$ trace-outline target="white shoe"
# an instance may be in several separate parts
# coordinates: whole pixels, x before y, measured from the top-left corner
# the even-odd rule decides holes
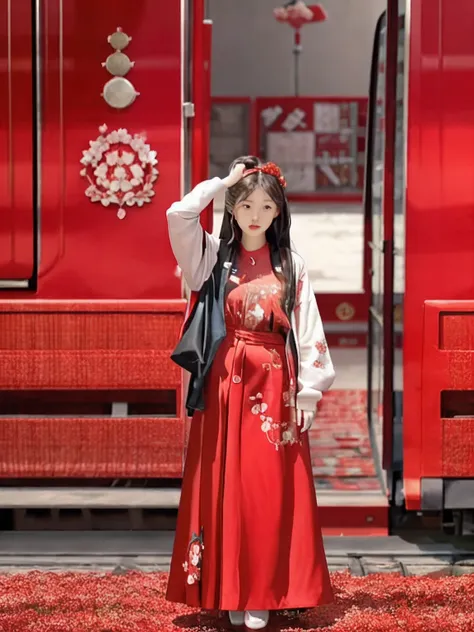
[[[244,625],[245,619],[245,615],[244,611],[230,611],[228,612],[229,616],[229,619],[232,625],[236,626],[240,626]]]
[[[263,610],[259,611],[255,610],[250,611],[245,611],[245,625],[249,628],[253,630],[257,630],[265,628],[267,626],[269,619],[269,610]]]

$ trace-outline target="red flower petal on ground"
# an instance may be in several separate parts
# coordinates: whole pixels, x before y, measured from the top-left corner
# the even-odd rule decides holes
[[[224,613],[203,612],[164,600],[168,574],[132,572],[122,576],[98,573],[48,573],[32,572],[27,574],[5,575],[0,578],[0,629],[4,632],[177,632],[186,628],[187,632],[232,630]],[[440,577],[404,577],[397,575],[372,575],[364,578],[351,576],[347,573],[337,573],[332,576],[336,597],[335,604],[307,611],[299,617],[273,612],[270,625],[266,630],[320,632],[394,632],[399,629],[411,632],[474,632],[474,575]]]

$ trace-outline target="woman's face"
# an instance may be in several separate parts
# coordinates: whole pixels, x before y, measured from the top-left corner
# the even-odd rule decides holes
[[[250,237],[255,237],[264,234],[270,226],[275,218],[279,215],[279,210],[276,204],[262,187],[257,187],[246,199],[239,202],[234,209],[234,216],[239,226],[244,234]]]

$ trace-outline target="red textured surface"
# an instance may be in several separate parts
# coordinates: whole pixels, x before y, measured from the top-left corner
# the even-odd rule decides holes
[[[182,323],[185,301],[116,302],[112,301],[79,302],[45,301],[0,302],[0,389],[18,391],[82,390],[86,391],[175,390],[177,398],[181,391],[181,370],[169,359]],[[184,423],[177,418],[79,418],[75,417],[33,418],[29,416],[0,419],[0,447],[3,456],[0,465],[0,477],[124,477],[181,476],[183,463]]]
[[[8,299],[5,300],[0,300],[0,313],[61,312],[84,312],[91,313],[95,312],[114,313],[123,313],[127,312],[140,313],[144,312],[157,313],[185,312],[186,302],[184,299],[157,300],[95,300],[46,300],[28,299],[12,301]]]
[[[470,418],[450,418],[441,420],[443,431],[442,464],[443,466],[442,475],[446,477],[464,477],[469,478],[474,475],[474,419]]]
[[[374,465],[369,435],[366,410],[367,396],[365,390],[333,390],[324,395],[310,434],[310,442],[314,476],[319,490],[350,490],[367,491],[380,489]]]
[[[180,367],[173,366],[169,358],[170,350],[145,351],[95,351],[19,351],[1,352],[0,357],[0,389],[18,390],[23,389],[145,389],[150,388],[163,389],[178,388],[180,383]]]
[[[42,302],[0,303],[0,388],[13,390],[28,389],[106,389],[135,388],[176,389],[180,388],[181,372],[169,357],[179,335],[185,305],[185,301],[175,301],[172,305],[177,313],[171,312],[170,305],[159,301],[146,303],[88,302],[71,303],[58,301]]]
[[[470,350],[474,349],[474,310],[473,312],[457,314],[443,313],[440,314],[439,348],[450,350]]]
[[[420,468],[420,477],[462,476],[470,478],[474,476],[474,453],[469,447],[473,445],[473,420],[463,418],[469,414],[463,407],[464,391],[467,397],[473,389],[474,379],[474,348],[472,336],[472,326],[474,307],[474,301],[426,301],[424,313],[424,326],[421,403],[421,429],[416,429],[417,435],[411,436],[410,426],[406,431],[405,442],[412,440],[420,434],[422,439],[418,456]],[[445,405],[450,412],[444,413],[448,419],[442,417],[443,399],[441,395],[444,391],[451,392],[451,396],[445,399]]]
[[[131,418],[56,418],[52,419],[30,418],[23,419],[15,418],[0,419],[0,448],[2,455],[0,462],[0,477],[32,477],[39,478],[56,477],[87,478],[134,477],[138,478],[155,477],[178,477],[182,476],[185,423],[175,418]]]
[[[34,573],[0,576],[0,625],[2,632],[156,632],[178,632],[184,630],[191,632],[225,632],[237,629],[230,626],[226,613],[200,612],[188,607],[168,602],[164,599],[167,575],[163,573],[117,575],[46,573]],[[432,578],[428,577],[416,577],[404,578],[398,575],[373,575],[362,578],[339,572],[332,577],[336,597],[335,604],[307,611],[298,617],[273,612],[266,632],[393,632],[400,630],[411,632],[474,632],[474,576]]]
[[[116,314],[106,313],[53,313],[22,313],[0,314],[0,350],[13,350],[97,350],[125,350],[129,349],[142,350],[165,349],[173,348],[176,343],[176,335],[182,320],[182,314],[138,313],[122,313]]]

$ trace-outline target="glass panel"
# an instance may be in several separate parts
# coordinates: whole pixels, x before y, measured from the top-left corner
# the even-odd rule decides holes
[[[367,164],[367,195],[372,204],[370,209],[372,229],[371,268],[372,272],[371,287],[371,303],[369,323],[368,390],[368,413],[372,436],[377,442],[380,454],[381,449],[380,445],[383,413],[383,255],[383,185],[385,138],[385,70],[386,48],[386,19],[384,14],[379,22],[375,40],[370,99],[369,111],[371,119],[370,123],[368,155],[372,162]]]
[[[394,367],[394,391],[401,391],[403,387],[402,354],[403,314],[403,300],[405,288],[405,142],[405,40],[406,33],[405,24],[406,0],[398,0],[400,29],[399,34],[397,66],[396,119],[395,155],[395,162],[394,229],[394,309],[395,345],[396,349]],[[398,411],[395,411],[395,417],[399,417]]]
[[[382,433],[383,401],[383,328],[375,318],[371,318],[369,326],[369,343],[371,346],[371,396],[369,399],[370,403],[369,418],[371,422],[371,428],[378,447],[379,454],[381,454]]]
[[[368,165],[371,188],[372,204],[372,289],[371,312],[369,331],[369,414],[373,437],[380,442],[383,424],[383,398],[384,386],[383,363],[383,302],[385,290],[383,280],[383,235],[384,231],[383,218],[383,186],[385,147],[385,115],[386,109],[385,96],[386,42],[387,32],[385,15],[379,23],[378,42],[378,59],[374,60],[377,66],[376,84],[371,86],[372,112],[372,164]],[[394,224],[394,291],[393,300],[395,336],[393,391],[402,390],[402,359],[401,344],[404,283],[405,186],[404,160],[405,154],[405,121],[404,108],[405,80],[404,76],[405,54],[405,28],[404,21],[406,0],[399,0],[399,38],[397,60],[395,161]],[[396,467],[399,461],[401,434],[401,398],[394,395],[394,459],[392,465]]]
[[[385,74],[386,52],[386,20],[384,15],[381,24],[379,34],[376,87],[373,93],[375,101],[372,105],[373,109],[372,132],[373,146],[371,171],[372,193],[372,240],[373,244],[372,255],[372,308],[381,318],[383,310],[383,185],[385,138]]]

